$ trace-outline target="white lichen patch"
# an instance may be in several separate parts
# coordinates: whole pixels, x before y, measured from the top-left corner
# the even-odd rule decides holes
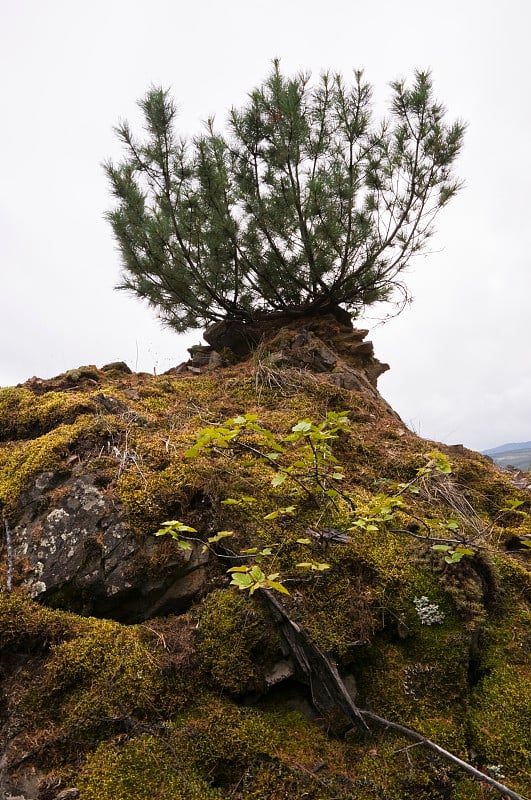
[[[430,603],[429,599],[425,596],[421,596],[420,598],[414,598],[413,602],[422,625],[430,626],[436,624],[441,624],[444,622],[445,616],[443,612],[441,612],[438,605],[434,603]]]
[[[47,515],[46,522],[52,524],[56,524],[60,521],[69,516],[68,512],[62,508],[57,508],[59,509],[54,509]]]
[[[41,581],[36,581],[31,583],[30,588],[30,594],[32,599],[46,591],[47,587],[45,583]]]

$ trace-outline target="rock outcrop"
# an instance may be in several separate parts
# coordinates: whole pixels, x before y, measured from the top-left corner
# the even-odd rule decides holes
[[[325,376],[334,385],[351,390],[368,391],[373,397],[380,397],[377,391],[377,378],[390,368],[375,358],[372,342],[365,341],[368,331],[353,328],[351,323],[339,320],[332,314],[323,314],[317,317],[302,317],[296,320],[267,320],[252,325],[235,322],[227,323],[218,323],[205,332],[205,339],[213,344],[195,345],[189,349],[191,357],[189,361],[169,370],[169,374],[181,374],[187,371],[197,374],[203,371],[210,371],[248,358],[252,350],[256,363],[265,363],[272,368],[291,368]]]
[[[194,544],[186,551],[165,542],[165,562],[160,561],[161,543],[154,538],[138,535],[124,522],[122,510],[110,492],[98,485],[98,474],[78,466],[67,475],[50,471],[39,474],[22,496],[23,512],[12,534],[13,558],[17,567],[17,582],[34,599],[55,607],[66,608],[80,614],[104,617],[127,623],[143,621],[159,614],[174,613],[189,606],[200,593],[205,581],[208,552],[202,554],[200,545]],[[156,569],[149,566],[154,559],[157,563]]]
[[[516,481],[477,453],[424,441],[409,431],[379,394],[375,382],[383,370],[364,335],[333,315],[290,323],[263,336],[251,358],[202,348],[192,351],[192,363],[162,376],[133,373],[123,363],[76,369],[50,380],[32,379],[22,386],[0,389],[0,515],[6,533],[0,563],[6,589],[0,589],[1,704],[0,709],[0,796],[30,800],[148,800],[159,796],[198,800],[275,800],[286,797],[348,800],[419,796],[427,800],[480,800],[485,787],[419,746],[412,749],[397,728],[382,732],[372,722],[382,717],[418,730],[485,772],[502,772],[508,784],[525,793],[529,770],[531,599],[529,548],[531,497],[525,481]],[[299,421],[320,423],[335,410],[347,413],[351,424],[328,441],[340,471],[319,485],[321,464],[307,473],[288,437]],[[249,594],[229,586],[228,567],[248,564],[252,558],[265,576],[279,576],[290,594]],[[251,429],[240,448],[222,426],[247,413],[270,433],[265,438]],[[453,564],[432,548],[430,535],[469,543],[472,552]],[[153,535],[167,519],[186,525],[185,542]],[[451,461],[452,473],[422,473],[436,449]],[[219,430],[213,450],[189,452],[200,431]],[[302,473],[272,483],[284,458]],[[270,448],[280,441],[286,450],[280,458]],[[215,539],[218,531],[232,531],[232,537]]]

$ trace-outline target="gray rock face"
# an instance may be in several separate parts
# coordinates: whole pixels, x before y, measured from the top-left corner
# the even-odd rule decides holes
[[[158,561],[156,569],[150,569],[150,559],[160,556],[161,540],[135,533],[121,519],[119,506],[97,484],[97,476],[93,473],[75,474],[65,478],[49,472],[39,475],[25,497],[25,509],[22,519],[13,532],[13,552],[18,580],[34,598],[53,606],[64,608],[81,614],[106,617],[129,623],[141,621],[158,614],[180,611],[189,605],[201,590],[205,580],[208,553],[201,553],[201,545],[194,545],[191,550],[184,551],[168,542],[169,553],[162,564]]]

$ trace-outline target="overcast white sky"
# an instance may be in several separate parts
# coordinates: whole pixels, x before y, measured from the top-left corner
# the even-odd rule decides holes
[[[159,373],[187,358],[186,347],[200,341],[200,332],[181,337],[161,328],[153,312],[128,295],[113,291],[121,266],[104,213],[111,203],[100,162],[121,155],[112,128],[120,118],[139,121],[136,103],[152,82],[172,89],[181,111],[182,129],[192,135],[212,113],[221,124],[229,106],[243,104],[247,93],[267,76],[272,57],[280,56],[284,72],[330,69],[350,76],[354,68],[363,68],[381,103],[389,97],[389,81],[412,75],[415,68],[432,68],[437,97],[446,104],[450,118],[460,117],[469,122],[465,148],[457,169],[467,186],[439,217],[432,253],[416,262],[408,281],[416,302],[399,317],[370,331],[378,358],[391,364],[391,371],[379,379],[379,388],[408,425],[424,436],[481,450],[508,441],[531,440],[530,287],[531,102],[529,93],[531,5],[525,0],[447,0],[443,3],[426,0],[326,0],[272,0],[261,4],[243,0],[142,0],[0,0],[0,82],[3,118],[0,128],[0,259],[2,299],[0,310],[0,386],[21,382],[33,375],[49,377],[79,365],[124,360],[135,369]]]

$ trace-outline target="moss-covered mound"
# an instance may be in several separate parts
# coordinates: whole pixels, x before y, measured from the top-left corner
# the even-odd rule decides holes
[[[398,798],[481,800],[487,787],[426,749],[372,723],[364,736],[340,713],[325,713],[264,600],[263,589],[278,583],[288,593],[273,592],[292,621],[338,671],[356,706],[416,730],[521,794],[531,793],[531,577],[529,569],[530,496],[483,457],[459,447],[450,448],[415,437],[375,392],[346,390],[321,376],[261,359],[211,372],[160,377],[84,367],[53,379],[0,390],[0,509],[6,537],[0,567],[14,589],[0,591],[0,644],[2,671],[0,790],[38,800],[78,796],[83,800],[150,800],[154,798],[272,800],[287,798],[393,800]],[[30,599],[31,539],[20,556],[29,506],[49,516],[64,501],[72,475],[89,474],[123,521],[146,543],[145,576],[153,576],[188,546],[209,554],[192,598],[134,626],[79,614],[80,599],[64,591],[54,609]],[[176,541],[152,536],[167,519],[183,524]],[[246,576],[240,591],[229,583],[235,575]],[[334,428],[336,411],[349,420]]]

